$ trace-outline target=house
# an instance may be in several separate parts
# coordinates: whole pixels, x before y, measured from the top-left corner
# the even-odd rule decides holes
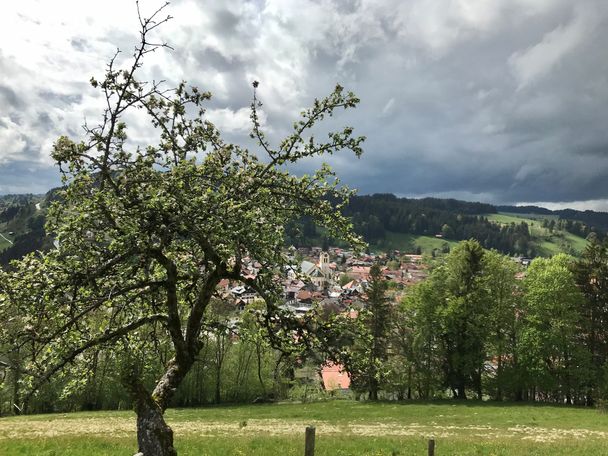
[[[327,391],[342,390],[348,390],[351,382],[348,374],[344,371],[344,367],[339,364],[330,363],[324,365],[321,370],[321,375],[324,389]]]
[[[369,276],[370,271],[370,267],[368,266],[357,266],[355,265],[348,269],[347,272],[349,276],[359,280],[367,280]]]
[[[242,301],[246,304],[253,302],[258,296],[256,292],[251,287],[241,286],[237,286],[231,289],[230,292],[237,301]]]

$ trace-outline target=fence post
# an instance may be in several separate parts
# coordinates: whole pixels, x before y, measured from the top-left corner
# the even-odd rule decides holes
[[[315,444],[315,427],[313,426],[306,427],[305,440],[305,449],[304,456],[314,456]]]
[[[428,456],[434,456],[435,454],[435,441],[434,439],[430,439],[428,442]]]

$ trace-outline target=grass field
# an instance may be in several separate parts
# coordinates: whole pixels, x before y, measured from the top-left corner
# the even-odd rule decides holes
[[[423,253],[430,255],[434,248],[441,250],[444,244],[447,243],[451,248],[455,246],[457,242],[430,236],[424,236],[386,231],[386,238],[378,242],[371,246],[373,251],[382,252],[398,249],[402,252],[409,252],[414,251],[416,247],[420,247]]]
[[[7,233],[8,233],[3,227],[4,224],[0,224],[0,251],[1,251],[7,248],[11,245],[11,240]]]
[[[529,227],[530,233],[536,243],[539,247],[542,256],[551,256],[561,252],[571,253],[568,248],[568,246],[573,249],[575,253],[580,253],[585,249],[587,242],[584,238],[574,235],[565,231],[556,230],[552,233],[546,228],[542,228],[542,219],[557,219],[557,216],[546,216],[535,214],[521,214],[499,213],[485,215],[489,220],[496,223],[505,224],[526,222]]]
[[[428,437],[436,438],[436,455],[591,455],[608,454],[608,416],[591,409],[556,406],[540,406],[471,402],[463,403],[445,402],[423,403],[362,403],[343,400],[306,404],[275,404],[171,410],[167,412],[167,420],[175,431],[177,448],[181,455],[303,455],[304,428],[311,424],[317,427],[316,454],[324,456],[337,455],[424,455]],[[81,455],[126,455],[135,453],[134,417],[131,412],[96,412],[2,418],[0,422],[0,452],[3,456],[20,455],[72,456]]]

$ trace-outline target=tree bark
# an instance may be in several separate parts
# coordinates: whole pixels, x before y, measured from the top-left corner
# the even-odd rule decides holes
[[[163,419],[164,409],[154,397],[144,386],[137,376],[137,372],[133,371],[123,377],[123,382],[131,394],[134,401],[134,407],[137,417],[137,426],[138,456],[176,456],[177,453],[173,445],[173,432]]]
[[[176,456],[177,453],[173,445],[173,430],[164,422],[163,414],[159,407],[151,401],[144,401],[136,406],[137,418],[137,434],[138,446],[141,456]]]
[[[457,386],[457,399],[467,400],[466,392],[466,388],[464,384],[464,381],[461,381]]]
[[[374,376],[369,379],[369,392],[368,396],[369,400],[377,401],[378,399],[378,395],[379,385],[377,380]]]

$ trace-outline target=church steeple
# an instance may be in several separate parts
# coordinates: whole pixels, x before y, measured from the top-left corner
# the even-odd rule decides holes
[[[319,267],[324,275],[326,276],[328,275],[330,271],[329,264],[329,256],[328,252],[324,251],[323,250],[320,254],[319,263]]]

